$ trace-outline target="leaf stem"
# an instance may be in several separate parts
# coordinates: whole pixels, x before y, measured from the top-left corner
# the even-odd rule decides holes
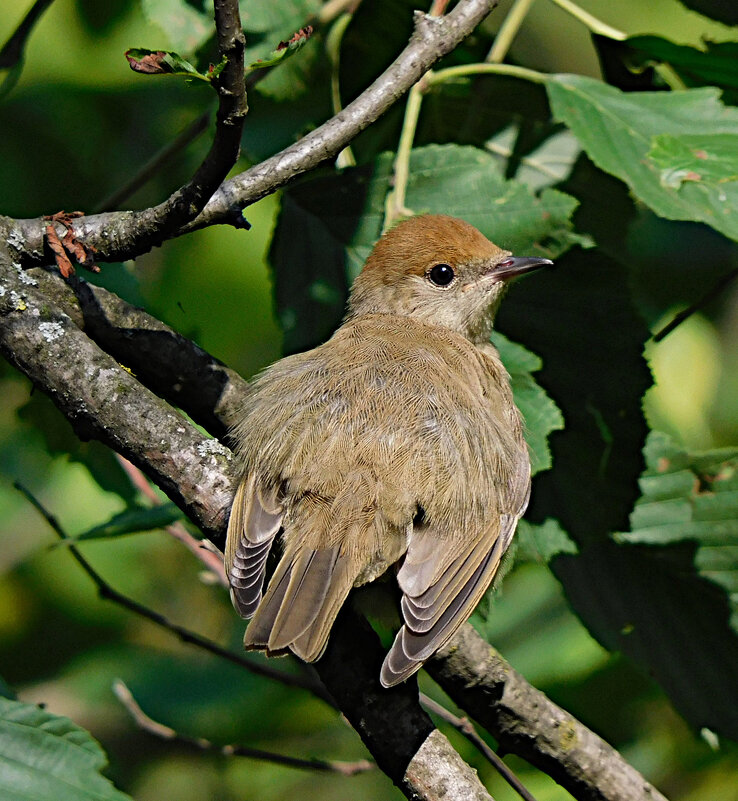
[[[623,41],[627,38],[627,34],[607,24],[594,16],[570,0],[553,0],[551,1],[585,25],[591,32],[600,35],[619,41]]]
[[[344,12],[334,22],[325,40],[325,46],[331,68],[330,81],[332,109],[334,117],[342,111],[340,88],[340,76],[339,72],[340,62],[341,43],[346,30],[353,17],[352,13]],[[336,167],[342,168],[355,166],[356,162],[350,144],[340,152],[336,159]]]
[[[384,231],[401,217],[412,216],[413,212],[405,206],[406,192],[409,176],[409,165],[414,137],[419,117],[425,85],[425,81],[421,80],[410,89],[408,96],[403,124],[394,165],[394,184],[385,201],[385,208]]]
[[[534,0],[515,0],[510,10],[504,20],[499,30],[491,48],[485,60],[490,63],[499,63],[503,62],[513,41],[533,4]]]
[[[428,87],[459,78],[482,74],[495,74],[506,75],[542,84],[548,79],[548,74],[515,65],[492,63],[486,62],[454,66],[426,74],[426,83]]]

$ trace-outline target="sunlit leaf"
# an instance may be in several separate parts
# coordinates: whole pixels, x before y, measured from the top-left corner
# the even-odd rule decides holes
[[[663,181],[663,168],[648,156],[657,143],[656,137],[671,136],[677,145],[695,149],[697,140],[722,144],[730,139],[738,143],[738,110],[721,104],[718,90],[712,88],[694,89],[675,92],[623,92],[592,78],[572,75],[556,75],[546,82],[554,116],[570,128],[596,165],[626,182],[636,196],[661,216],[671,219],[704,222],[732,239],[738,239],[738,186],[733,165],[717,159],[713,159],[711,184],[699,180]],[[716,183],[722,188],[719,192],[713,188]]]
[[[107,764],[106,756],[96,741],[84,730],[67,718],[53,715],[34,705],[0,697],[0,796],[9,801],[101,801],[131,801],[129,796],[117,790],[100,772]]]
[[[533,377],[532,373],[537,372],[542,366],[541,360],[521,345],[513,342],[495,330],[491,339],[499,351],[503,362],[510,375],[515,402],[525,421],[525,436],[530,450],[532,475],[551,467],[551,455],[548,445],[548,437],[552,431],[564,428],[564,421],[560,410]]]
[[[706,727],[735,739],[738,734],[738,684],[735,680],[735,666],[738,662],[738,448],[688,454],[665,435],[652,432],[644,449],[647,465],[640,481],[642,494],[631,516],[631,529],[608,541],[587,548],[576,558],[565,557],[555,562],[555,571],[561,579],[570,600],[595,637],[612,650],[622,650],[649,671],[663,686],[676,706],[695,729]]]

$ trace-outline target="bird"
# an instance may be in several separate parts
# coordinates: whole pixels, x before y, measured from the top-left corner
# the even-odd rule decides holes
[[[351,289],[346,317],[330,339],[312,350],[281,358],[252,381],[230,435],[243,472],[228,521],[224,563],[236,611],[248,620],[243,646],[275,655],[291,652],[307,662],[317,661],[325,651],[333,622],[352,588],[372,582],[389,571],[400,587],[402,624],[381,667],[380,684],[390,688],[414,674],[466,621],[491,583],[530,497],[530,462],[521,414],[514,404],[509,377],[490,338],[495,313],[510,279],[553,263],[541,257],[515,258],[466,221],[446,215],[424,214],[404,220],[380,236]],[[278,538],[282,554],[264,591],[267,558]]]

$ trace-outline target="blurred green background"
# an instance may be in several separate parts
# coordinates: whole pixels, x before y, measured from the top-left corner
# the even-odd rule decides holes
[[[299,771],[252,760],[205,757],[157,740],[138,730],[111,693],[113,679],[123,678],[148,714],[188,735],[241,743],[298,756],[356,760],[366,755],[357,735],[333,712],[303,692],[282,688],[178,643],[174,637],[98,598],[90,583],[38,515],[11,485],[16,479],[28,486],[74,535],[124,508],[120,495],[103,490],[79,460],[100,458],[96,445],[77,446],[69,424],[8,365],[0,361],[0,674],[25,700],[36,701],[88,728],[110,754],[110,777],[138,801],[227,799],[400,798],[400,794],[379,771],[350,778]],[[1,101],[0,212],[14,216],[35,216],[63,209],[92,210],[212,102],[207,88],[185,86],[176,80],[146,80],[130,71],[122,53],[129,47],[168,47],[167,37],[134,1],[57,0],[33,32],[19,84]],[[557,582],[544,565],[525,564],[507,576],[490,618],[491,641],[526,678],[613,744],[673,801],[738,800],[738,748],[731,743],[712,744],[687,727],[657,685],[624,659],[599,647],[568,608]],[[132,263],[104,266],[100,280],[248,376],[281,355],[281,334],[273,313],[272,289],[266,254],[280,203],[277,195],[248,208],[249,232],[216,227],[169,243]],[[657,383],[646,398],[650,423],[694,448],[738,443],[738,293],[734,286],[647,353]],[[201,580],[200,564],[162,531],[84,546],[91,563],[118,589],[179,622],[238,650],[243,627],[222,589]],[[642,208],[622,240],[633,260],[633,281],[643,316],[654,331],[709,287],[710,268],[736,261],[735,247],[701,226],[664,222]],[[511,50],[512,58],[538,69],[599,76],[597,56],[586,29],[548,1],[538,0]],[[315,67],[314,81],[296,106],[254,91],[240,168],[275,150],[330,113],[326,73]],[[608,2],[587,0],[586,9],[631,34],[657,31],[677,42],[697,44],[703,37],[736,41],[738,32],[694,14],[674,0]],[[190,175],[209,143],[206,133],[128,202],[141,207],[163,198]],[[509,761],[539,801],[570,797],[547,777],[512,757]],[[516,796],[455,732],[449,735],[500,801]],[[4,0],[0,24],[0,43],[13,31],[29,5],[28,0]],[[392,146],[398,115],[385,123],[378,143],[366,137],[358,150]],[[494,31],[511,4],[503,2],[487,24]],[[652,264],[669,264],[671,281],[662,283]],[[424,675],[420,687],[439,698],[438,691]]]

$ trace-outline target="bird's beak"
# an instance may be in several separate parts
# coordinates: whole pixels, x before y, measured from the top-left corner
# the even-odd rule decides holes
[[[534,257],[510,257],[499,263],[491,272],[490,276],[497,280],[501,280],[506,281],[518,276],[546,266],[552,266],[553,262],[549,259]]]

